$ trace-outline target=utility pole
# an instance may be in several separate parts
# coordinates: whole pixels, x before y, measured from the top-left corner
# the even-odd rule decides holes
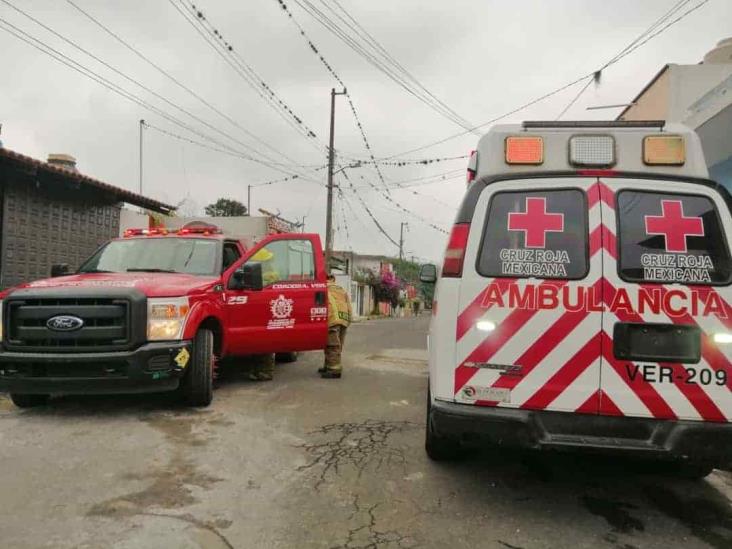
[[[330,127],[329,150],[327,193],[326,239],[325,262],[326,273],[330,275],[330,261],[332,253],[333,241],[332,227],[333,223],[333,183],[335,155],[334,150],[335,101],[336,95],[345,95],[347,91],[344,87],[343,92],[337,92],[332,87],[331,94],[331,108]]]
[[[142,195],[143,189],[143,132],[145,124],[144,119],[140,119],[139,124],[139,194]]]
[[[248,185],[247,194],[247,215],[251,217],[251,185]]]
[[[403,255],[404,235],[404,227],[409,225],[405,222],[401,222],[400,227],[399,253],[399,257],[400,261],[403,261]]]

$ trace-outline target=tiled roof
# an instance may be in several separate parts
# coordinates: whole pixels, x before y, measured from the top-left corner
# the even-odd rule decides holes
[[[53,174],[81,184],[96,188],[112,195],[120,201],[165,214],[170,213],[175,207],[141,195],[112,185],[76,172],[38,160],[4,148],[0,147],[0,163],[10,165],[21,165]]]

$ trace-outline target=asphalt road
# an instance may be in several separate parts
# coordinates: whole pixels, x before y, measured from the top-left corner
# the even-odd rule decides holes
[[[424,338],[428,318],[416,320],[380,320],[354,325],[349,332],[343,380],[322,380],[314,373],[322,358],[317,354],[305,354],[296,364],[280,365],[274,383],[247,382],[239,364],[227,365],[211,408],[196,411],[179,407],[168,397],[62,398],[41,409],[20,411],[0,396],[0,546],[4,548],[321,548],[509,548],[581,547],[604,548],[732,547],[732,478],[718,471],[701,483],[680,480],[628,462],[586,457],[555,457],[485,452],[458,463],[434,464],[427,459],[422,449],[426,382]]]

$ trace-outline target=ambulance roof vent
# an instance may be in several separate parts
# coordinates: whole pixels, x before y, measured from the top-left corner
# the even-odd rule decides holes
[[[541,129],[562,128],[659,128],[663,128],[667,123],[662,120],[614,120],[612,121],[526,121],[522,124],[524,129],[543,128]]]

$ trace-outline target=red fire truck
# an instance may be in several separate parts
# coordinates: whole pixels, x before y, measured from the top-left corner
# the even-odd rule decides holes
[[[32,282],[0,293],[0,390],[8,391],[15,405],[25,407],[44,404],[51,394],[91,394],[152,392],[178,390],[190,406],[206,406],[212,401],[212,383],[216,361],[223,357],[267,353],[291,353],[325,348],[327,337],[327,301],[325,268],[320,239],[316,234],[278,234],[266,236],[255,244],[225,236],[215,225],[196,224],[173,231],[162,229],[131,229],[101,247],[73,274],[55,265],[51,278]]]

